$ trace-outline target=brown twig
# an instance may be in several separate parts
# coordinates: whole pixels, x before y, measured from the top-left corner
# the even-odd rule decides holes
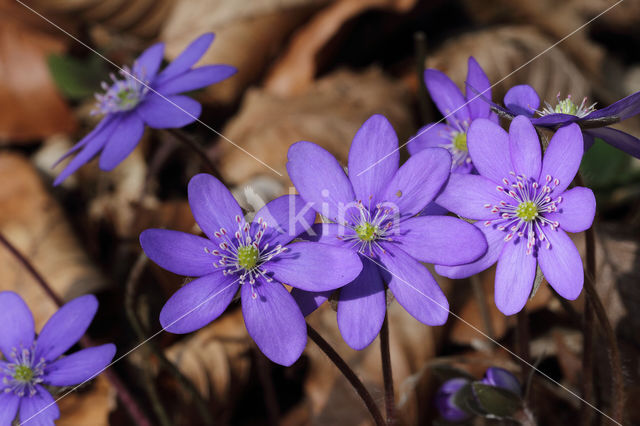
[[[385,314],[385,316],[380,333],[380,348],[383,374],[383,378],[385,393],[385,403],[387,419],[387,424],[391,425],[395,424],[395,399],[393,379],[390,351],[389,335],[388,314]]]

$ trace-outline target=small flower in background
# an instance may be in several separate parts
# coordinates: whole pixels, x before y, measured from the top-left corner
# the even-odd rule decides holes
[[[111,171],[130,154],[140,141],[146,125],[154,129],[180,128],[195,121],[201,114],[201,105],[192,98],[180,94],[205,87],[223,80],[235,74],[236,68],[228,65],[207,65],[196,68],[191,68],[204,54],[214,39],[213,33],[207,33],[196,39],[168,66],[158,73],[164,54],[164,43],[159,43],[151,46],[138,57],[131,68],[125,67],[120,73],[120,79],[113,75],[111,84],[103,83],[104,94],[96,95],[97,102],[93,113],[103,115],[102,121],[55,164],[71,155],[77,154],[55,180],[54,185],[58,185],[101,151],[99,166],[104,171]]]
[[[529,117],[535,126],[555,129],[573,123],[580,125],[583,133],[585,151],[591,147],[597,138],[635,157],[640,159],[640,140],[633,136],[621,131],[607,126],[627,119],[640,113],[640,92],[628,96],[603,109],[597,110],[594,103],[589,103],[585,97],[580,101],[574,101],[570,95],[562,100],[559,93],[556,105],[545,102],[545,107],[539,111],[540,99],[535,89],[528,85],[518,85],[510,89],[504,97],[504,108],[484,98],[497,110],[502,114],[511,117],[522,115]]]
[[[515,376],[508,371],[504,369],[496,367],[489,367],[480,383],[487,385],[501,388],[510,391],[516,395],[521,396],[522,394],[521,385]]]
[[[167,331],[174,333],[189,333],[206,325],[222,314],[240,289],[243,316],[248,332],[264,354],[274,362],[288,366],[294,363],[304,350],[307,338],[305,321],[297,304],[282,283],[308,291],[320,291],[333,290],[353,280],[361,271],[362,265],[357,255],[348,249],[310,242],[290,242],[308,229],[315,219],[315,212],[306,205],[299,196],[282,196],[265,205],[256,215],[251,223],[246,222],[240,207],[227,188],[211,175],[201,174],[192,177],[188,187],[189,203],[195,219],[207,238],[175,231],[158,229],[145,230],[140,236],[141,246],[149,258],[162,267],[174,273],[198,278],[185,285],[172,296],[161,311],[160,322]]]
[[[465,378],[455,378],[446,381],[438,390],[435,398],[436,406],[442,418],[450,422],[458,422],[466,420],[472,417],[472,415],[457,406],[454,399],[458,391],[468,385],[471,382]]]
[[[473,57],[469,57],[465,94],[464,96],[453,81],[443,73],[434,69],[427,69],[424,74],[425,83],[434,102],[443,116],[447,117],[446,123],[430,123],[421,128],[416,135],[409,142],[407,147],[412,156],[426,148],[439,147],[447,149],[452,154],[452,172],[467,173],[473,170],[472,161],[468,154],[467,143],[467,131],[474,119],[481,118],[490,119],[497,122],[497,115],[491,111],[490,105],[478,95],[479,93],[491,100],[491,86],[488,78],[478,63]]]
[[[287,168],[290,177],[301,196],[326,219],[332,222],[313,226],[319,235],[311,238],[319,242],[347,248],[361,257],[364,268],[359,276],[340,290],[337,319],[341,334],[350,347],[359,350],[369,345],[379,333],[386,314],[386,284],[400,304],[416,319],[428,325],[442,325],[448,317],[448,302],[432,275],[421,262],[459,265],[478,259],[487,249],[482,233],[471,225],[457,218],[442,216],[416,217],[442,188],[450,174],[451,155],[443,148],[428,148],[412,156],[403,166],[399,167],[398,141],[394,129],[384,116],[374,115],[365,122],[354,137],[349,154],[348,177],[334,156],[312,142],[298,142],[289,148]],[[306,316],[326,300],[332,292],[311,293],[294,289],[292,293]],[[339,268],[339,264],[327,262],[327,269]]]
[[[465,278],[484,270],[497,262],[495,285],[495,302],[500,311],[507,315],[515,314],[523,308],[531,293],[538,264],[548,282],[561,297],[572,300],[578,297],[583,287],[583,264],[577,249],[566,232],[582,232],[591,226],[595,213],[595,197],[589,188],[577,187],[567,190],[578,170],[583,154],[583,143],[579,125],[573,124],[559,129],[552,138],[543,158],[536,130],[527,117],[519,116],[512,121],[508,134],[499,125],[487,120],[476,120],[469,129],[469,149],[479,175],[452,174],[447,186],[435,200],[438,204],[463,217],[476,220],[475,226],[485,234],[489,247],[485,255],[476,261],[462,266],[436,266],[437,273],[452,278]]]
[[[50,318],[36,338],[33,317],[24,301],[15,292],[0,292],[0,322],[2,326],[0,333],[0,351],[4,357],[0,362],[0,425],[11,425],[18,412],[21,424],[36,415],[33,424],[52,424],[59,416],[59,411],[52,396],[44,386],[55,387],[74,386],[92,378],[103,370],[113,358],[116,348],[112,343],[81,350],[75,353],[61,358],[61,356],[79,340],[86,331],[97,311],[98,303],[95,297],[91,295],[79,297],[64,305]]]

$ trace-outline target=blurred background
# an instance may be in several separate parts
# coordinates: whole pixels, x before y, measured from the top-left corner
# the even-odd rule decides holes
[[[188,43],[204,32],[215,31],[216,39],[199,64],[226,63],[239,70],[231,79],[192,94],[205,105],[201,120],[284,175],[280,177],[197,122],[182,130],[202,145],[237,198],[249,210],[289,190],[285,167],[287,147],[302,139],[320,144],[345,163],[353,134],[370,115],[381,112],[391,120],[403,144],[423,125],[442,118],[427,95],[420,77],[424,67],[441,69],[462,88],[470,55],[476,58],[494,84],[616,2],[605,0],[453,0],[38,0],[25,3],[118,65],[130,64],[141,51],[158,40],[166,44],[166,61],[174,59]],[[98,122],[91,114],[95,94],[114,67],[16,1],[0,0],[0,231],[25,253],[60,296],[67,300],[89,292],[97,294],[102,304],[89,333],[98,342],[116,342],[119,356],[160,329],[157,315],[164,302],[183,284],[183,278],[166,272],[140,257],[139,232],[152,226],[195,232],[186,196],[188,178],[204,169],[197,155],[166,133],[147,130],[140,146],[113,172],[103,173],[92,162],[55,189],[51,183],[61,169],[50,166]],[[203,398],[217,424],[366,425],[371,421],[361,401],[319,350],[311,342],[302,358],[289,369],[269,363],[252,344],[237,304],[214,323],[185,337],[164,333],[113,367],[154,421],[178,425],[203,424],[194,400]],[[628,396],[627,413],[631,424],[639,424],[640,324],[640,162],[600,142],[585,155],[581,173],[598,198],[597,237],[597,285],[620,341]],[[507,89],[516,84],[530,84],[551,103],[558,93],[580,99],[585,96],[602,107],[640,89],[640,0],[626,0],[493,88],[493,99],[499,103]],[[400,424],[441,424],[432,400],[435,391],[455,366],[479,377],[489,365],[497,365],[518,373],[520,366],[510,355],[452,316],[444,327],[431,328],[418,323],[394,303],[390,307],[391,351]],[[532,361],[545,373],[579,394],[581,387],[581,300],[563,306],[545,283],[528,305]],[[107,379],[100,377],[61,401],[60,425],[132,425]],[[490,309],[491,327],[484,325],[470,282],[439,279],[455,313],[513,349],[515,318],[502,316],[493,305],[493,270],[481,274],[481,286]],[[326,304],[308,320],[340,351],[382,405],[383,393],[377,341],[359,353],[348,348],[339,335],[332,304]],[[532,408],[540,425],[566,425],[575,420],[581,406],[576,398],[537,375],[532,380]],[[33,310],[38,330],[56,308],[27,273],[4,249],[0,249],[0,290],[18,291]],[[594,354],[597,367],[597,406],[609,407],[609,373],[606,349]],[[640,119],[636,117],[614,126],[640,137]],[[168,368],[162,357],[170,358],[182,376]],[[576,244],[583,251],[584,236],[575,235]],[[595,348],[605,348],[597,334]]]

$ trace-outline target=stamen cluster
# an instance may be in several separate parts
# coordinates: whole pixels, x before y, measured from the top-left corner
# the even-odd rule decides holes
[[[391,235],[395,233],[397,227],[396,222],[398,218],[398,212],[396,207],[383,203],[378,203],[372,211],[368,208],[359,200],[356,204],[358,213],[353,215],[351,221],[343,224],[354,231],[354,234],[348,234],[341,238],[345,241],[349,241],[353,242],[352,248],[357,248],[358,253],[373,255],[375,247],[384,253],[386,251],[380,246],[379,242],[384,241],[392,241]]]
[[[0,370],[5,376],[3,379],[4,393],[13,393],[19,397],[29,396],[33,396],[37,393],[36,386],[43,382],[44,369],[46,365],[44,358],[36,359],[35,354],[35,347],[18,349],[14,347],[9,356],[10,363],[6,364],[5,368]]]
[[[119,75],[123,78],[118,79],[115,74],[109,74],[113,82],[110,86],[107,82],[102,82],[101,86],[105,93],[95,95],[97,101],[96,106],[92,112],[93,115],[102,114],[107,114],[132,110],[142,101],[149,90],[149,82],[145,76],[144,70],[134,71],[137,67],[133,70],[126,66],[119,71]]]
[[[572,115],[582,118],[588,115],[596,109],[595,107],[596,103],[587,106],[587,97],[584,97],[582,101],[579,105],[574,103],[569,95],[564,99],[560,99],[560,92],[557,95],[557,104],[554,106],[545,100],[545,107],[540,111],[536,111],[542,116],[558,113]]]

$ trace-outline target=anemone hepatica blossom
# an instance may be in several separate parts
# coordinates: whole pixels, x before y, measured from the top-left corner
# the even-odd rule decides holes
[[[477,120],[469,129],[469,148],[479,175],[452,175],[446,187],[436,200],[438,204],[463,217],[476,220],[475,226],[485,234],[489,247],[485,255],[473,263],[456,267],[436,266],[436,272],[451,278],[468,277],[489,267],[497,261],[495,284],[495,301],[498,308],[507,315],[519,312],[524,306],[532,290],[538,264],[550,285],[564,298],[573,300],[580,294],[583,284],[583,265],[578,251],[566,232],[582,232],[591,226],[595,213],[595,199],[591,190],[581,187],[567,188],[577,173],[583,153],[583,142],[579,126],[575,123],[559,129],[552,138],[543,159],[537,133],[527,117],[519,116],[512,121],[508,134],[496,124],[487,120]]]
[[[0,426],[10,426],[17,415],[21,424],[33,418],[28,424],[49,425],[59,417],[59,411],[52,396],[44,386],[53,387],[63,387],[76,385],[92,378],[106,367],[112,359],[116,350],[114,345],[108,344],[81,350],[73,354],[61,358],[62,354],[70,348],[82,337],[96,313],[98,303],[94,296],[89,295],[76,298],[62,307],[50,318],[36,338],[34,328],[34,320],[30,311],[24,301],[14,292],[0,292],[0,351],[4,357],[0,362]]]
[[[358,257],[347,249],[310,242],[290,242],[307,229],[314,222],[315,214],[297,195],[283,196],[272,201],[259,210],[251,223],[245,221],[240,207],[229,191],[215,178],[206,174],[199,174],[192,178],[188,187],[188,198],[195,219],[207,238],[170,230],[150,229],[141,234],[140,241],[145,253],[160,266],[174,273],[197,278],[177,291],[164,306],[160,315],[160,322],[167,331],[174,333],[187,333],[201,328],[221,315],[240,288],[242,310],[247,330],[262,352],[273,361],[288,366],[298,359],[306,344],[306,328],[304,318],[294,300],[282,283],[305,290],[320,291],[334,289],[351,281],[360,273],[362,266]],[[330,263],[336,268],[326,268]]]
[[[298,142],[289,148],[287,169],[290,177],[301,196],[330,223],[314,225],[314,230],[320,232],[313,239],[321,242],[350,249],[362,258],[363,268],[359,276],[340,290],[337,315],[338,325],[344,339],[354,349],[362,349],[372,342],[380,330],[386,314],[386,298],[385,283],[398,301],[411,315],[425,324],[440,325],[446,321],[448,314],[448,302],[432,275],[419,261],[459,266],[474,260],[486,252],[486,242],[481,233],[471,225],[457,218],[441,216],[416,217],[434,197],[450,175],[451,156],[447,150],[440,148],[428,148],[413,156],[399,169],[398,139],[393,128],[384,116],[374,115],[364,123],[355,136],[349,154],[348,177],[333,155],[311,142]],[[330,292],[310,293],[294,290],[293,295],[307,315],[329,297]],[[327,263],[327,269],[338,268],[338,264]]]
[[[410,153],[414,154],[426,148],[433,147],[441,147],[446,149],[452,154],[452,172],[467,173],[474,169],[467,148],[467,132],[470,125],[476,118],[485,118],[497,121],[497,115],[491,111],[490,107],[478,94],[491,99],[491,86],[488,78],[478,63],[473,57],[469,57],[465,94],[464,96],[453,81],[440,71],[433,69],[427,69],[424,74],[425,83],[434,102],[439,110],[446,119],[446,123],[430,123],[420,129],[416,135],[409,142],[407,146]]]
[[[180,94],[202,88],[228,78],[237,71],[234,67],[226,65],[209,65],[191,68],[207,50],[214,37],[213,33],[207,33],[196,39],[170,64],[158,73],[164,54],[164,43],[158,43],[145,50],[135,61],[132,68],[125,67],[121,70],[119,78],[112,74],[112,84],[103,83],[104,94],[96,95],[97,101],[93,113],[105,116],[95,129],[88,134],[57,162],[71,155],[77,154],[56,179],[53,185],[57,185],[100,152],[99,167],[106,172],[112,170],[130,154],[140,141],[146,125],[154,129],[179,128],[193,122],[200,116],[201,106],[196,100]]]
[[[510,89],[505,96],[504,100],[505,108],[495,104],[491,103],[494,108],[501,114],[511,117],[522,115],[529,117],[535,126],[555,129],[576,122],[581,128],[583,133],[585,148],[589,149],[597,138],[635,157],[640,159],[640,140],[624,132],[607,126],[624,120],[640,113],[640,92],[628,96],[603,109],[596,110],[595,103],[590,104],[585,97],[579,102],[575,102],[570,95],[562,100],[559,93],[556,105],[545,102],[544,108],[540,109],[540,99],[537,93],[530,85],[519,85]]]

